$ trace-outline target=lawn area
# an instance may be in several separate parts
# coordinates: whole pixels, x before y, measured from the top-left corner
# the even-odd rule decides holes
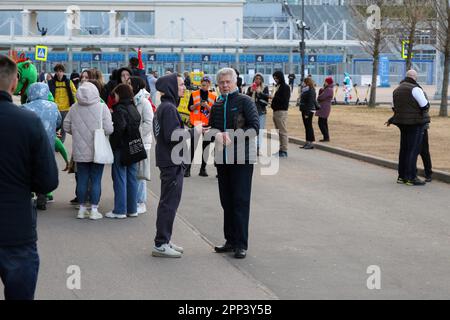
[[[388,107],[368,108],[364,106],[333,106],[329,122],[330,137],[331,141],[329,145],[343,148],[391,160],[398,161],[398,154],[400,137],[399,130],[396,126],[387,127],[383,124],[392,116],[392,110]],[[430,149],[434,169],[450,172],[450,118],[442,118],[438,116],[439,111],[436,107],[431,110],[432,121],[430,125],[429,135]],[[297,137],[302,139],[306,138],[300,112],[297,107],[290,107],[288,125],[289,136]],[[314,122],[314,127],[317,142],[322,138],[317,122],[317,116]],[[268,129],[274,128],[272,118],[271,109],[268,113],[267,124]],[[418,166],[422,168],[422,163],[419,156]]]

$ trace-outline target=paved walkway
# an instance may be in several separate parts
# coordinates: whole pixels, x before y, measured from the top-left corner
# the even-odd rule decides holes
[[[61,173],[60,187],[55,193],[56,203],[49,204],[49,210],[39,213],[39,249],[41,257],[41,266],[36,299],[310,299],[411,299],[428,298],[447,299],[450,295],[450,185],[434,182],[422,188],[408,187],[395,184],[396,175],[394,171],[316,150],[307,151],[290,144],[289,158],[281,160],[279,174],[272,176],[261,176],[258,167],[254,176],[248,257],[243,260],[237,260],[228,255],[214,254],[212,244],[222,244],[222,212],[220,208],[214,167],[208,166],[209,178],[198,177],[198,166],[194,165],[191,178],[185,180],[182,202],[175,225],[173,241],[185,247],[185,255],[180,259],[161,259],[150,257],[155,228],[155,216],[159,187],[159,170],[153,169],[153,180],[149,185],[149,213],[122,221],[101,220],[93,221],[75,219],[76,211],[67,202],[74,197],[74,176]],[[104,171],[101,212],[111,210],[113,195],[109,167]],[[66,288],[67,269],[71,264],[81,267],[81,290],[70,290]],[[381,290],[367,289],[367,268],[372,265],[380,266],[381,274]]]

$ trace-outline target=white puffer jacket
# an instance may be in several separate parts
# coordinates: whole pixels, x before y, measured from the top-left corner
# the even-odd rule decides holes
[[[140,133],[144,144],[145,149],[151,149],[153,130],[153,119],[154,115],[152,107],[149,101],[150,93],[145,90],[146,89],[142,89],[134,96],[134,102],[141,117]]]
[[[93,162],[94,158],[94,134],[95,130],[100,128],[102,119],[104,131],[106,135],[110,135],[113,131],[113,126],[111,114],[106,104],[101,103],[98,90],[94,84],[85,81],[79,88],[76,93],[77,103],[73,104],[63,123],[63,127],[66,132],[72,135],[72,154],[74,162]]]

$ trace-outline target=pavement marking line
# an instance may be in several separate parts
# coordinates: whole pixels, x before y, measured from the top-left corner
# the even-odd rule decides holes
[[[222,254],[223,259],[247,278],[251,281],[256,284],[256,286],[269,296],[270,299],[275,300],[280,300],[280,298],[269,288],[244,269],[234,264],[230,261],[225,258]],[[200,238],[212,248],[214,248],[213,242],[211,241],[184,217],[177,211],[176,219],[178,219],[189,229],[197,236]],[[147,190],[155,199],[159,201],[159,196],[155,194],[152,190],[149,189],[149,186],[147,186]]]

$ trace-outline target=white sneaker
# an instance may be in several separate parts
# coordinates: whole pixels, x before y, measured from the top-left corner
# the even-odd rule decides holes
[[[137,213],[133,213],[127,214],[127,217],[138,217],[139,215],[138,211]]]
[[[80,207],[78,211],[77,218],[77,219],[81,219],[88,218],[89,216],[89,211],[87,207]]]
[[[140,214],[142,214],[146,212],[147,211],[146,206],[146,204],[144,203],[138,203],[137,209],[137,213]]]
[[[181,253],[175,250],[168,244],[164,244],[158,247],[155,246],[153,247],[152,256],[157,257],[177,258],[179,258],[181,257]]]
[[[125,213],[124,215],[114,214],[112,211],[105,214],[106,219],[107,218],[116,219],[125,219],[127,217]]]
[[[99,213],[97,209],[92,209],[90,215],[89,214],[89,219],[94,220],[102,219],[103,217],[104,216],[100,213]]]
[[[171,242],[170,241],[169,245],[171,248],[180,253],[183,253],[184,251],[183,247],[178,246]]]

